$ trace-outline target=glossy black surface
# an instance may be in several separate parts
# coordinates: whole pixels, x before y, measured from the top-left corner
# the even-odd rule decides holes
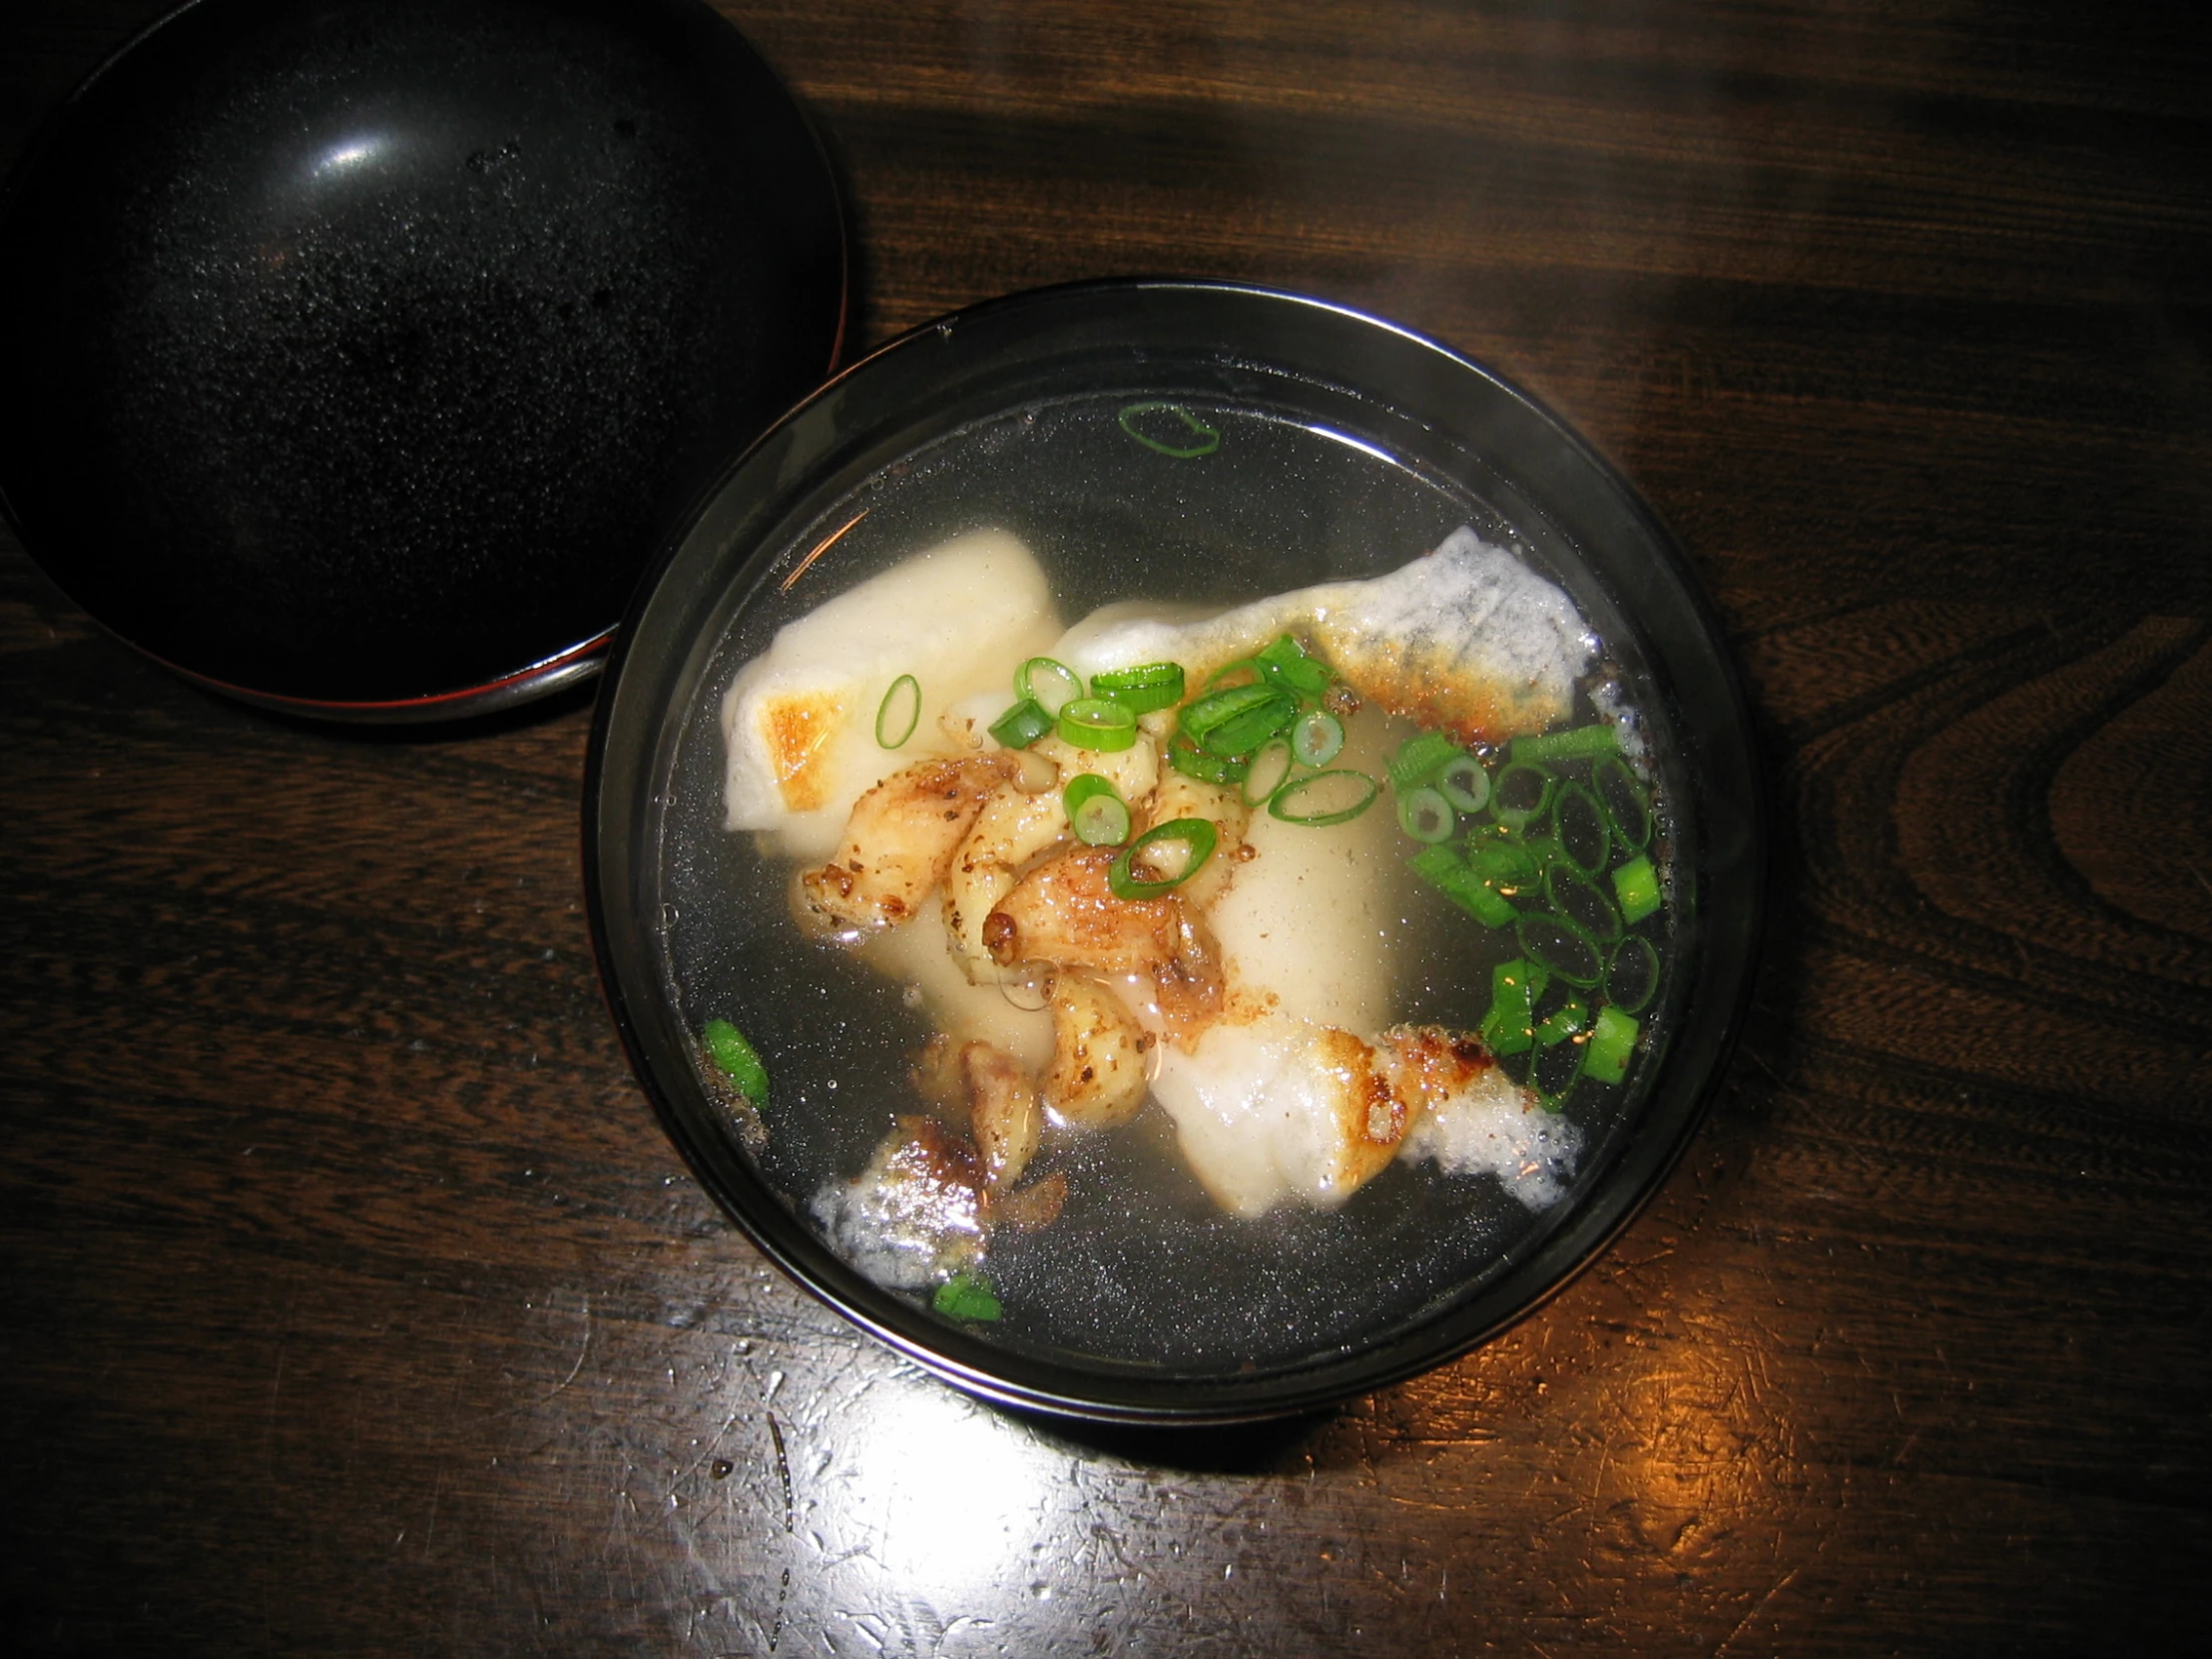
[[[301,705],[415,705],[493,687],[588,646],[614,624],[657,539],[749,439],[830,369],[843,312],[843,252],[835,195],[824,156],[794,102],[740,35],[698,0],[203,0],[155,26],[84,86],[18,172],[0,231],[0,344],[16,394],[0,418],[0,493],[26,544],[77,601],[133,644],[199,678]]]
[[[1494,1334],[1557,1289],[1612,1237],[1654,1190],[1699,1119],[1748,994],[1763,879],[1762,811],[1742,698],[1718,634],[1671,541],[1625,483],[1547,411],[1494,375],[1422,338],[1323,301],[1225,284],[1133,282],[1082,285],[993,301],[921,328],[840,377],[770,433],[727,478],[634,608],[616,646],[594,736],[586,806],[588,885],[603,976],[633,1061],[678,1146],[715,1197],[787,1272],[867,1330],[959,1385],[1004,1402],[1081,1415],[1132,1420],[1240,1420],[1307,1410],[1423,1370]],[[1137,1366],[979,1341],[865,1281],[826,1249],[697,1084],[680,949],[667,918],[701,905],[678,871],[687,841],[720,813],[698,807],[699,710],[712,710],[734,664],[727,643],[748,608],[770,602],[808,548],[792,538],[857,482],[966,423],[1107,386],[1129,395],[1232,396],[1328,424],[1452,481],[1556,559],[1581,568],[1581,598],[1625,618],[1680,750],[1684,908],[1671,996],[1684,1014],[1635,1114],[1591,1151],[1590,1172],[1561,1211],[1455,1290],[1444,1285],[1418,1320],[1373,1329],[1359,1342],[1256,1368]],[[754,974],[796,972],[748,949]]]

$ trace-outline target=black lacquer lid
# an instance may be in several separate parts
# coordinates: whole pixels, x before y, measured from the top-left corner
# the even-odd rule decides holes
[[[12,384],[0,407],[0,503],[40,564],[105,626],[189,676],[261,702],[343,718],[417,719],[509,703],[591,670],[647,558],[734,454],[833,366],[843,314],[843,241],[834,185],[819,144],[791,97],[738,33],[699,0],[199,0],[148,30],[78,90],[16,171],[0,223],[0,350]]]

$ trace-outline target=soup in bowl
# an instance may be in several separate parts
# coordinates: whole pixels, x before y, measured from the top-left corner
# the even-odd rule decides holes
[[[1129,282],[1018,295],[931,325],[866,360],[787,418],[728,474],[633,609],[599,710],[586,815],[591,893],[605,979],[635,1065],[691,1165],[762,1249],[834,1307],[957,1384],[1008,1402],[1111,1418],[1219,1421],[1307,1409],[1447,1359],[1532,1307],[1595,1253],[1657,1185],[1697,1121],[1743,1005],[1758,911],[1759,814],[1740,695],[1680,556],[1630,490],[1552,416],[1490,374],[1420,338],[1323,302],[1220,284]]]

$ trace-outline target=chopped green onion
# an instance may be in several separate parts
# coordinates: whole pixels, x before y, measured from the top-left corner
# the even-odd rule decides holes
[[[1291,749],[1300,764],[1310,767],[1324,767],[1337,758],[1343,749],[1346,739],[1344,726],[1336,716],[1325,710],[1314,709],[1301,716],[1292,730]]]
[[[1586,1029],[1589,1019],[1587,1007],[1581,1000],[1570,996],[1555,1010],[1536,1024],[1534,1031],[1535,1042],[1550,1048]]]
[[[1318,699],[1328,690],[1333,678],[1327,667],[1309,656],[1294,636],[1285,634],[1258,653],[1254,659],[1263,676],[1283,689],[1303,698]]]
[[[1083,695],[1082,681],[1074,672],[1054,659],[1040,656],[1026,660],[1017,673],[1015,685],[1018,697],[1034,701],[1048,714],[1058,716],[1067,703]]]
[[[1549,978],[1542,969],[1521,958],[1495,965],[1492,973],[1493,995],[1491,1005],[1482,1022],[1480,1034],[1493,1055],[1508,1056],[1525,1052],[1533,1045],[1533,1005]]]
[[[1380,794],[1381,784],[1365,774],[1347,769],[1306,775],[1280,788],[1269,801],[1268,812],[1279,821],[1314,828],[1330,827],[1357,819],[1371,807]]]
[[[912,674],[902,674],[891,682],[878,706],[873,733],[880,748],[895,751],[909,739],[918,723],[922,697],[917,681]]]
[[[1387,765],[1392,788],[1401,792],[1425,785],[1450,760],[1461,752],[1448,736],[1440,732],[1423,732],[1405,741]]]
[[[1063,705],[1058,715],[1058,732],[1062,740],[1077,748],[1100,752],[1118,752],[1133,748],[1137,732],[1136,715],[1128,706],[1108,699],[1077,698]]]
[[[1109,780],[1096,774],[1084,773],[1071,780],[1062,792],[1063,805],[1076,837],[1087,845],[1119,845],[1128,838],[1131,827],[1130,811]]]
[[[1137,402],[1125,406],[1119,411],[1118,424],[1125,433],[1146,447],[1171,458],[1184,459],[1201,458],[1217,450],[1222,440],[1218,431],[1183,406],[1169,401],[1156,400]],[[1180,433],[1172,433],[1168,441],[1149,435],[1134,423],[1146,414],[1172,416],[1185,430]],[[1163,420],[1148,423],[1158,429],[1166,428],[1168,423]]]
[[[1293,768],[1292,744],[1280,739],[1272,739],[1253,755],[1242,788],[1244,802],[1248,807],[1258,808],[1286,783]]]
[[[1569,861],[1563,858],[1548,866],[1544,875],[1544,892],[1553,908],[1602,944],[1608,945],[1620,937],[1622,930],[1621,916],[1613,904],[1597,886],[1576,872]]]
[[[1580,926],[1558,915],[1530,910],[1519,917],[1516,930],[1524,954],[1568,982],[1580,986],[1594,986],[1602,975],[1605,957],[1597,942]]]
[[[1185,674],[1181,665],[1173,662],[1160,662],[1098,673],[1091,677],[1091,696],[1121,703],[1140,715],[1176,705],[1182,701],[1185,687]]]
[[[1184,708],[1179,720],[1183,732],[1208,753],[1225,758],[1249,755],[1268,739],[1285,734],[1298,716],[1295,700],[1264,682],[1211,692]]]
[[[1624,920],[1632,925],[1660,908],[1662,900],[1655,869],[1648,855],[1640,855],[1612,871],[1612,879]]]
[[[1432,843],[1408,859],[1408,866],[1421,878],[1442,892],[1450,901],[1489,927],[1504,926],[1516,920],[1518,912],[1499,890],[1497,884],[1461,862],[1448,846]]]
[[[1571,760],[1594,759],[1619,753],[1619,742],[1616,730],[1609,722],[1544,734],[1514,738],[1511,747],[1511,758],[1516,763],[1553,763]]]
[[[1609,1006],[1599,1010],[1584,1050],[1582,1070],[1585,1074],[1600,1082],[1617,1083],[1623,1079],[1640,1031],[1639,1021],[1616,1007]]]
[[[1397,816],[1400,827],[1413,839],[1426,843],[1436,843],[1448,840],[1458,830],[1456,814],[1441,793],[1431,788],[1421,787],[1400,793],[1397,803]]]
[[[1650,1000],[1657,986],[1659,975],[1659,958],[1655,948],[1646,938],[1630,934],[1619,942],[1608,965],[1605,983],[1605,994],[1613,1004],[1630,1013],[1640,1011]]]
[[[1109,868],[1109,887],[1116,897],[1135,902],[1162,896],[1191,877],[1207,862],[1217,844],[1218,830],[1212,820],[1185,817],[1153,827],[1122,849]],[[1164,850],[1180,843],[1187,852],[1181,867],[1172,874],[1145,879],[1134,872],[1139,868],[1157,869],[1148,856],[1156,845]]]
[[[1648,797],[1643,787],[1623,761],[1616,757],[1607,757],[1597,762],[1591,772],[1592,783],[1614,831],[1624,846],[1631,849],[1640,849],[1648,843],[1651,828],[1651,818]]]
[[[993,1322],[1002,1318],[1002,1306],[990,1287],[981,1277],[962,1270],[936,1288],[931,1301],[932,1310],[943,1317],[970,1322]]]
[[[1170,766],[1177,771],[1198,780],[1219,785],[1239,784],[1248,776],[1248,763],[1242,759],[1216,757],[1201,750],[1186,736],[1179,736],[1170,744],[1167,755]]]
[[[1470,840],[1466,855],[1467,863],[1482,879],[1507,887],[1535,882],[1542,873],[1541,865],[1525,843],[1515,839],[1497,839],[1482,837]]]
[[[743,1095],[756,1106],[765,1106],[769,1099],[769,1079],[765,1065],[758,1053],[733,1023],[721,1018],[707,1020],[702,1029],[702,1044],[708,1057],[719,1072]]]
[[[988,728],[992,737],[1006,749],[1025,749],[1054,729],[1054,719],[1032,700],[1024,699],[1017,702]]]
[[[1567,1095],[1583,1071],[1583,1045],[1578,1042],[1568,1042],[1549,1047],[1538,1046],[1533,1052],[1528,1070],[1528,1085],[1546,1112],[1557,1113],[1563,1111]]]
[[[1579,784],[1568,782],[1558,785],[1552,805],[1553,830],[1564,858],[1584,874],[1594,876],[1605,868],[1611,848],[1611,832],[1606,815],[1597,798]]]
[[[1490,780],[1480,763],[1473,756],[1461,753],[1445,763],[1434,778],[1434,786],[1454,808],[1463,813],[1478,813],[1486,806],[1490,795]]]
[[[1498,822],[1518,830],[1541,816],[1550,804],[1555,782],[1549,772],[1516,759],[1499,772],[1492,786],[1490,808]]]

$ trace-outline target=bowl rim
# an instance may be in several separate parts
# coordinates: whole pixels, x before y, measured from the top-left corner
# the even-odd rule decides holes
[[[1308,1413],[1406,1380],[1464,1356],[1542,1308],[1592,1265],[1641,1214],[1681,1159],[1720,1092],[1750,1007],[1765,916],[1770,813],[1747,697],[1718,615],[1675,539],[1621,472],[1545,403],[1494,370],[1422,333],[1341,302],[1255,283],[1177,276],[1127,276],[1056,284],[991,298],[918,324],[855,361],[794,408],[735,459],[649,565],[611,647],[597,699],[584,780],[582,841],[587,907],[602,989],[633,1071],[675,1147],[723,1213],[798,1286],[899,1355],[963,1391],[1000,1405],[1085,1420],[1170,1426],[1254,1422]],[[1533,1283],[1510,1306],[1439,1341],[1428,1336],[1449,1322],[1448,1312],[1345,1357],[1261,1372],[1257,1377],[1139,1378],[1083,1372],[984,1344],[925,1314],[902,1320],[879,1311],[893,1298],[839,1261],[779,1203],[762,1210],[725,1167],[728,1142],[708,1146],[661,1079],[618,967],[608,880],[621,855],[608,846],[610,787],[627,683],[654,600],[719,499],[799,422],[905,352],[1039,309],[1074,311],[1148,294],[1198,296],[1234,306],[1284,307],[1386,334],[1450,372],[1486,382],[1520,410],[1631,519],[1696,628],[1713,685],[1731,717],[1724,735],[1737,793],[1729,803],[1742,832],[1731,879],[1737,918],[1729,939],[1721,1006],[1701,1002],[1693,1025],[1703,1036],[1701,1071],[1683,1086],[1665,1135],[1644,1134],[1660,1082],[1683,1058],[1669,1054],[1605,1170],[1524,1260]],[[779,546],[703,555],[731,587]],[[1711,942],[1700,946],[1698,970],[1709,973],[1718,953]],[[1699,845],[1701,890],[1711,874]],[[926,411],[904,408],[907,427]]]

